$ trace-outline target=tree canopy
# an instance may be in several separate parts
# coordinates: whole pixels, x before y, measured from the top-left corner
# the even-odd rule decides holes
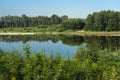
[[[16,27],[35,27],[43,25],[53,25],[62,23],[63,21],[68,19],[68,16],[65,15],[60,17],[57,15],[55,15],[55,14],[50,17],[46,16],[39,16],[33,17],[29,17],[24,14],[21,16],[9,16],[11,15],[5,16],[0,18],[0,28],[11,27],[11,28]]]
[[[36,27],[45,28],[52,25],[57,25],[59,24],[61,29],[63,28],[65,30],[60,30],[60,31],[69,30],[81,30],[83,29],[87,31],[120,31],[120,12],[116,11],[106,10],[108,11],[103,10],[105,11],[95,12],[93,13],[88,15],[86,19],[74,18],[68,18],[67,14],[60,17],[58,15],[54,14],[50,17],[46,16],[39,16],[31,17],[27,16],[24,14],[21,16],[9,16],[11,15],[1,17],[0,20],[0,28],[14,28],[14,27],[16,28],[21,27],[19,28],[28,27]]]
[[[120,12],[117,12],[108,10],[108,11],[94,12],[93,14],[89,14],[86,20],[86,25],[84,29],[86,30],[97,31],[119,31],[120,29]]]
[[[82,28],[86,25],[85,24],[81,19],[70,19],[65,21],[62,23],[62,27],[63,25],[64,29],[68,30],[66,29],[73,29],[71,30],[80,29],[84,29]]]

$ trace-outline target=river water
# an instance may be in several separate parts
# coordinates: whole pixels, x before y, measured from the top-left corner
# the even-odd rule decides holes
[[[59,53],[62,57],[73,57],[76,51],[80,48],[96,50],[102,49],[100,50],[108,49],[112,51],[118,50],[120,47],[120,36],[86,36],[70,35],[50,35],[46,34],[48,35],[7,35],[9,36],[5,35],[1,35],[0,38],[0,49],[7,51],[19,50],[20,53],[24,55],[24,49],[23,51],[25,44],[28,44],[30,47],[31,54],[35,54],[33,53],[38,52],[44,51],[47,55],[51,54],[55,55]]]

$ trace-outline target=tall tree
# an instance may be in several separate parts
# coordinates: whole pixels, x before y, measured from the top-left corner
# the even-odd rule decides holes
[[[58,16],[54,14],[54,15],[51,16],[51,23],[54,24],[58,24],[62,22],[62,19]]]
[[[86,30],[97,31],[119,31],[120,29],[119,25],[120,19],[120,12],[117,12],[108,10],[108,11],[95,12],[91,15],[88,15],[87,20],[86,18],[87,22],[86,25],[84,29]]]
[[[0,17],[0,28],[2,28],[2,22]]]
[[[64,16],[61,16],[62,21],[68,20],[68,16],[66,15],[62,15]]]
[[[85,23],[80,19],[71,19],[67,20],[62,23],[62,25],[64,28],[65,29],[72,29],[70,30],[83,29],[85,25]]]
[[[22,16],[22,23],[24,27],[28,27],[28,18],[24,13]]]
[[[86,21],[86,26],[83,28],[86,30],[93,30],[94,28],[93,29],[94,21],[94,16],[93,16],[90,14],[89,14]]]

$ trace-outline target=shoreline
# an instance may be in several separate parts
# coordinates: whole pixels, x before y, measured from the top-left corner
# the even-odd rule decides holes
[[[90,36],[88,35],[102,36],[120,36],[120,32],[89,32],[85,31],[87,32],[81,31],[78,31],[74,32],[0,32],[0,35],[35,35],[39,34],[37,35],[42,34],[65,34],[78,35],[84,35],[82,36],[87,35]]]

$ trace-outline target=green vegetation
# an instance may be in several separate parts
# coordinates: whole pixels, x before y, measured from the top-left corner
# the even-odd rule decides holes
[[[65,15],[60,17],[56,15],[52,15],[51,17],[44,16],[30,17],[27,16],[23,14],[22,16],[12,16],[8,15],[10,16],[5,16],[0,18],[0,28],[1,28],[0,32],[50,32],[54,31],[59,32],[63,31],[63,27],[62,29],[60,24],[64,21],[68,19],[68,16]]]
[[[35,27],[43,27],[44,28],[50,25],[53,25],[62,23],[63,21],[69,19],[67,18],[69,17],[65,16],[60,17],[56,15],[52,15],[51,17],[44,16],[30,17],[29,17],[24,14],[21,16],[9,16],[11,15],[5,16],[0,18],[0,27],[2,28],[6,28],[7,27],[12,28],[16,27],[17,28],[22,27],[20,28],[25,27],[32,27],[30,26]]]
[[[87,36],[67,35],[44,35],[24,36],[6,36],[2,35],[4,36],[0,36],[2,41],[7,42],[17,42],[22,41],[25,43],[29,41],[38,41],[42,42],[50,40],[55,43],[59,41],[60,39],[64,44],[69,45],[73,45],[71,46],[86,44],[86,48],[78,48],[78,49],[75,54],[72,58],[69,58],[69,56],[65,58],[61,57],[60,54],[55,55],[57,56],[50,54],[51,55],[46,55],[46,53],[44,51],[40,52],[33,53],[33,55],[30,51],[30,49],[29,45],[26,45],[26,47],[24,49],[25,52],[23,56],[19,51],[15,50],[11,52],[8,52],[0,50],[0,79],[3,80],[9,79],[14,80],[12,79],[21,80],[119,80],[120,78],[120,52],[120,37],[118,36]]]
[[[11,15],[5,16],[0,18],[0,26],[1,30],[0,31],[3,32],[16,32],[14,31],[23,32],[52,32],[50,31],[58,32],[69,31],[67,32],[77,30],[96,31],[120,31],[120,12],[118,12],[107,10],[109,11],[94,12],[93,14],[89,14],[87,18],[86,19],[82,19],[78,18],[77,19],[73,18],[74,19],[69,19],[68,16],[65,15],[60,17],[57,15],[55,15],[55,14],[50,17],[45,16],[29,17],[23,14],[22,16],[9,16]]]
[[[89,49],[87,50],[83,48],[78,48],[78,49],[74,57],[70,59],[69,57],[67,58],[63,58],[58,54],[55,56],[54,57],[51,53],[49,56],[45,55],[45,52],[39,52],[32,54],[30,52],[30,48],[28,45],[24,48],[25,52],[24,56],[23,56],[17,51],[7,52],[0,50],[0,79],[3,80],[119,80],[120,78],[120,56],[120,52],[119,50],[115,51],[112,52],[105,49],[103,50],[94,50],[94,51]]]
[[[76,30],[77,29],[82,30],[84,28],[85,24],[81,19],[70,19],[65,21],[62,23],[62,27],[63,26],[65,30],[70,30],[68,29],[72,30]]]
[[[18,36],[14,36],[16,35],[11,36],[7,36],[3,35],[4,36],[0,36],[0,37],[2,41],[11,43],[12,42],[19,42],[23,41],[23,43],[25,43],[29,41],[35,41],[42,42],[50,40],[55,43],[59,41],[60,39],[64,44],[69,45],[76,46],[84,44],[86,44],[86,46],[84,47],[79,47],[75,54],[72,58],[69,58],[69,56],[65,58],[61,57],[60,54],[52,55],[52,52],[50,55],[46,55],[45,51],[33,53],[29,52],[31,51],[29,44],[24,47],[24,54],[21,54],[19,51],[15,50],[11,52],[7,52],[2,50],[0,50],[0,79],[3,80],[119,80],[120,78],[120,52],[120,37],[118,36],[87,36],[67,35],[39,35],[29,36],[31,35],[24,36],[26,35]]]
[[[43,27],[45,26],[39,27],[28,27],[20,28],[22,27],[16,28],[2,28],[1,27],[0,32],[54,32],[52,31],[57,32],[61,32],[66,31],[62,28],[61,27],[60,25],[51,25],[53,26],[49,26],[45,27],[47,26]]]
[[[108,10],[108,11],[94,12],[93,14],[89,14],[86,20],[86,26],[84,28],[85,30],[96,31],[120,31],[120,12],[117,12]]]

